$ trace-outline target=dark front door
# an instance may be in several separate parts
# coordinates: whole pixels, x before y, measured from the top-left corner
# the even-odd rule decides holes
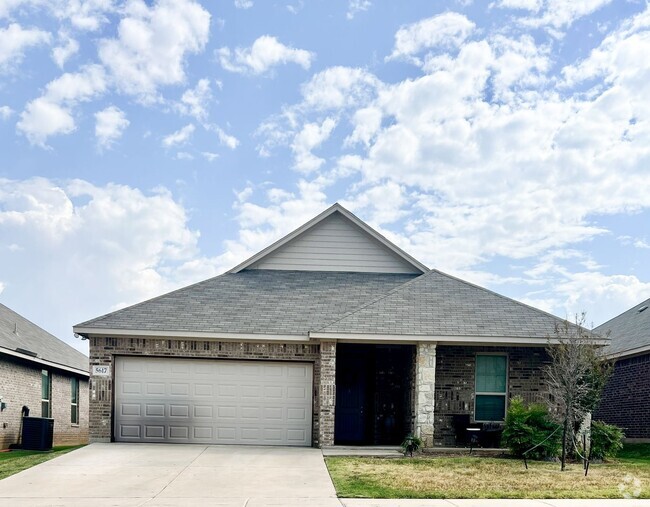
[[[368,383],[368,362],[363,351],[351,350],[344,356],[340,354],[337,360],[335,431],[336,444],[351,444],[355,445],[367,443],[368,437],[369,408]]]

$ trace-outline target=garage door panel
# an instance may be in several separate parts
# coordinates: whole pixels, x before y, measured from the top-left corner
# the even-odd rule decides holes
[[[115,440],[138,442],[176,442],[237,443],[263,445],[296,445],[307,446],[311,444],[312,406],[312,365],[307,363],[292,363],[213,360],[197,360],[174,358],[118,357],[116,361]]]

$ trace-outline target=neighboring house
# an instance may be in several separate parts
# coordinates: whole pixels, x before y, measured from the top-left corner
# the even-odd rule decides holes
[[[88,443],[88,357],[0,303],[0,397],[4,407],[0,412],[0,450],[20,442],[23,406],[29,407],[29,416],[54,418],[54,445],[68,445]]]
[[[614,362],[612,375],[604,389],[600,405],[595,414],[595,418],[624,428],[627,439],[650,442],[650,298],[596,328],[595,332],[603,335],[610,333],[610,345],[605,348],[606,357]]]
[[[508,399],[516,395],[530,401],[543,399],[546,393],[541,367],[549,360],[544,350],[558,320],[554,316],[424,266],[336,203],[311,221],[223,275],[74,326],[74,331],[90,341],[91,383],[90,437],[92,441],[237,443],[270,445],[399,444],[410,431],[422,436],[425,447],[453,445],[455,441],[454,421],[460,416],[472,421],[503,421]]]

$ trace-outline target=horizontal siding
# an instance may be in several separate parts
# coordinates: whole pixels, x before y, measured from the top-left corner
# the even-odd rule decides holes
[[[248,269],[265,269],[317,271],[368,272],[391,273],[420,273],[417,269],[343,217],[339,213],[334,214],[282,247],[256,262]]]

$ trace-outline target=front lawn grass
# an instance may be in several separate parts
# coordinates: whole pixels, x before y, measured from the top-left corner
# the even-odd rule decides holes
[[[49,460],[83,446],[58,446],[49,451],[16,450],[0,452],[0,480],[36,465]]]
[[[561,473],[559,463],[533,461],[526,470],[521,460],[483,457],[424,457],[393,459],[377,458],[328,457],[326,462],[339,497],[356,498],[585,498],[623,498],[624,493],[635,495],[640,487],[639,498],[650,498],[650,457],[645,449],[627,445],[620,458],[610,463],[591,464],[588,476],[584,478],[584,471],[581,464],[570,464],[567,471]]]

